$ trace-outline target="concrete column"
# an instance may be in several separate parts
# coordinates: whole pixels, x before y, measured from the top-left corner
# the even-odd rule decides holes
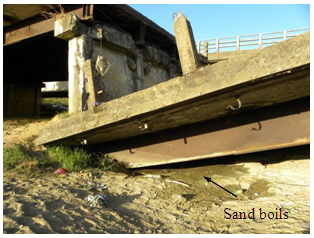
[[[109,27],[104,24],[99,24],[92,26],[88,26],[81,22],[79,18],[74,14],[69,14],[55,22],[54,35],[58,38],[69,41],[68,65],[69,67],[69,112],[75,114],[89,109],[96,101],[100,103],[105,101],[105,97],[109,95],[111,99],[119,97],[129,93],[122,90],[118,82],[110,79],[120,79],[121,74],[125,77],[129,75],[123,75],[125,71],[120,69],[127,66],[123,64],[120,65],[123,54],[131,54],[137,50],[135,43],[131,36]],[[114,62],[110,70],[110,75],[105,74],[108,82],[107,89],[103,87],[104,79],[103,75],[94,74],[90,71],[95,69],[94,63],[96,62],[99,55],[103,56],[106,61],[108,56],[112,58],[108,62]],[[87,76],[84,71],[84,64],[86,60],[91,60],[90,67],[86,67]],[[102,41],[102,52],[95,46],[94,42],[100,42],[100,38]],[[137,75],[140,81],[143,77],[143,73],[138,72]],[[103,95],[95,94],[103,89]],[[111,50],[107,52],[103,49],[105,46]],[[111,53],[115,51],[120,54]],[[86,76],[90,79],[86,81]],[[101,31],[101,37],[98,35]],[[142,35],[139,37],[143,37],[143,31]],[[88,100],[88,94],[90,98]]]
[[[184,75],[188,74],[195,71],[200,65],[198,54],[196,48],[195,42],[192,29],[190,23],[182,12],[179,12],[174,22],[174,31],[176,39],[177,46],[182,69]]]
[[[70,40],[69,41],[68,63],[69,79],[68,83],[69,101],[69,113],[77,113],[87,109],[86,100],[87,100],[87,96],[85,88],[85,84],[84,65],[86,58],[86,52],[85,36],[76,37]]]
[[[133,76],[134,82],[134,93],[135,91],[139,91],[143,89],[144,89],[144,64],[143,55],[140,53],[138,52],[134,55],[136,55],[136,63],[137,67],[135,72],[134,73],[134,78]]]

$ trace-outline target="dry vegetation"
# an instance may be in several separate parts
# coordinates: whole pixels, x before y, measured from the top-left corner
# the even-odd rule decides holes
[[[58,10],[52,6],[50,5],[49,4],[50,9],[49,10],[47,9],[43,9],[42,13],[41,15],[48,19],[53,18],[59,19],[65,16],[65,12],[64,9],[61,4],[58,4]]]

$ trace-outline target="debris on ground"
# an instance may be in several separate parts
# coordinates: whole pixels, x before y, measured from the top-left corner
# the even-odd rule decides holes
[[[189,187],[189,185],[185,183],[177,181],[171,180],[164,180],[167,182],[173,183],[181,185],[188,187]]]
[[[90,190],[97,190],[98,192],[102,192],[107,191],[108,187],[103,184],[99,184],[99,183],[95,185],[94,183],[93,185],[93,182],[88,181],[86,186],[82,187],[87,189]]]
[[[85,197],[84,201],[88,201],[89,202],[89,206],[93,207],[97,207],[99,205],[103,206],[108,204],[107,200],[106,199],[105,195],[99,195],[99,194],[95,196],[91,196]]]
[[[143,177],[150,178],[163,179],[167,177],[168,177],[170,176],[161,175],[145,174],[144,173]],[[176,181],[167,179],[164,181],[171,183],[173,183],[181,185],[188,187],[189,187],[189,185],[185,183],[178,181]]]
[[[159,179],[163,177],[160,175],[146,174],[144,175],[143,176],[143,177],[150,178],[156,178]]]
[[[62,168],[58,168],[54,173],[54,174],[61,175],[66,173],[66,170]]]

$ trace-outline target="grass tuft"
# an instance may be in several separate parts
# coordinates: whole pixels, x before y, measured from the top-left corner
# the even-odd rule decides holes
[[[13,146],[15,147],[4,148],[3,151],[3,168],[6,170],[12,169],[16,167],[18,165],[24,162],[24,163],[31,160],[31,157],[24,153],[19,146]]]
[[[15,146],[13,147],[4,148],[3,153],[3,164],[4,172],[11,174],[13,173],[19,175],[29,177],[37,177],[46,172],[53,172],[57,167],[61,167],[69,172],[76,171],[80,171],[88,169],[96,169],[104,171],[127,172],[127,169],[115,160],[100,154],[96,155],[88,152],[82,148],[76,147],[56,146],[47,148],[45,152],[34,151],[32,147],[27,148],[20,146]]]
[[[22,147],[18,146],[14,146],[12,147],[4,148],[3,151],[3,168],[5,172],[9,172],[7,171],[18,173],[16,174],[24,175],[28,177],[37,177],[40,173],[41,169],[40,168],[42,164],[42,158],[40,157],[35,156],[31,156],[25,152],[24,152]]]
[[[73,148],[61,146],[58,146],[54,147],[48,147],[46,153],[47,151],[47,156],[51,164],[57,164],[68,171],[68,172],[75,171],[79,171],[87,168],[91,166],[92,164],[91,155],[89,154],[84,150],[80,148]]]
[[[42,104],[47,104],[56,105],[68,107],[68,100],[70,99],[66,98],[42,98],[41,101]]]

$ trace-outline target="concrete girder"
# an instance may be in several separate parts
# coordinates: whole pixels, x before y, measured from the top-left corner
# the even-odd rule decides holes
[[[79,18],[74,14],[69,14],[55,22],[54,32],[54,36],[67,41],[73,38],[78,36],[85,35],[95,40],[101,40],[105,43],[110,43],[108,44],[113,45],[118,48],[122,48],[123,50],[127,50],[132,52],[136,49],[134,41],[130,35],[121,32],[112,28],[99,24],[89,27],[81,22]],[[101,38],[98,33],[101,28],[102,36],[101,34]]]
[[[55,18],[47,19],[43,17],[38,18],[40,19],[31,19],[27,21],[19,23],[15,26],[10,26],[4,29],[4,45],[13,43],[18,42],[22,40],[40,35],[46,33],[54,31]],[[88,5],[76,5],[71,9],[65,8],[65,14],[74,14],[78,17],[82,19],[89,19],[92,15],[92,7]]]

